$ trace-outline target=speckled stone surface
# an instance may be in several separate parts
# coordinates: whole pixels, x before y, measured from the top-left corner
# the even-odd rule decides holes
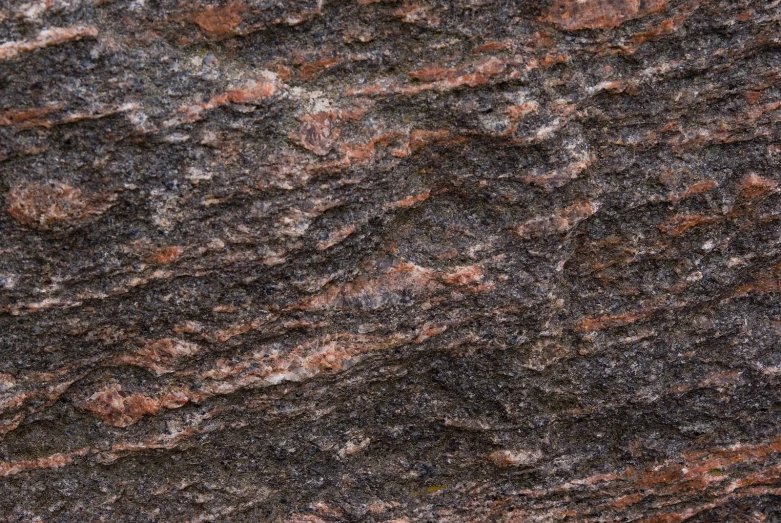
[[[217,521],[293,523],[378,522],[781,522],[781,2],[777,0],[187,0],[6,0],[0,4],[0,522],[186,522]]]

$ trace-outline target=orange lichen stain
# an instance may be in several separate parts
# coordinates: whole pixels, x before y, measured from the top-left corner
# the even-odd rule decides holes
[[[612,29],[630,20],[643,17],[662,10],[667,6],[668,0],[556,0],[550,8],[543,20],[554,24],[561,29],[568,30],[593,29]]]
[[[200,351],[200,347],[195,344],[176,339],[165,338],[147,342],[141,349],[134,352],[117,356],[112,362],[116,364],[123,364],[132,365],[148,369],[158,375],[172,372],[172,366],[178,359],[195,355]]]
[[[596,211],[598,207],[590,202],[586,201],[582,201],[569,206],[552,215],[543,217],[532,218],[516,228],[515,233],[522,238],[526,239],[535,238],[556,234],[563,233],[574,228],[577,224],[593,215]]]
[[[673,236],[677,236],[698,225],[717,221],[717,217],[710,217],[697,215],[681,214],[677,214],[669,218],[657,227],[663,233]]]
[[[147,259],[148,262],[160,264],[167,264],[173,262],[181,256],[185,250],[185,248],[181,246],[168,246],[160,249],[152,253]]]
[[[49,230],[58,225],[70,225],[83,221],[91,216],[103,214],[110,206],[116,195],[86,194],[65,182],[51,181],[47,183],[31,182],[13,186],[6,197],[7,211],[16,221],[27,226],[41,230]]]
[[[236,0],[222,6],[206,6],[202,11],[192,14],[190,20],[211,36],[226,36],[231,34],[242,21],[241,14],[246,8],[240,1]]]
[[[86,38],[95,38],[98,34],[98,28],[90,26],[73,26],[64,28],[55,28],[45,29],[36,35],[34,39],[21,41],[10,41],[0,44],[0,61],[15,59],[20,54],[49,46],[62,44],[71,41],[77,41]]]
[[[707,180],[693,184],[681,193],[670,193],[669,198],[672,202],[677,203],[689,197],[709,191],[717,187],[719,185],[713,180]]]
[[[740,186],[741,195],[752,199],[756,199],[764,195],[776,187],[777,183],[770,179],[764,178],[752,173],[743,180]]]
[[[328,154],[331,150],[335,142],[340,137],[340,130],[338,126],[338,115],[330,110],[316,113],[303,115],[302,123],[297,131],[289,135],[289,138],[296,143],[315,154],[321,156]]]
[[[154,415],[163,408],[170,409],[181,407],[189,401],[188,395],[176,390],[168,391],[159,398],[149,397],[139,393],[130,394],[123,391],[120,384],[111,384],[90,396],[83,404],[83,408],[93,414],[107,424],[122,428],[132,425],[146,415]]]

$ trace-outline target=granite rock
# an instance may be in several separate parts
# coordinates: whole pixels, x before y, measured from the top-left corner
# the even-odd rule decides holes
[[[60,522],[265,521],[282,523],[636,521],[646,522],[781,521],[781,3],[777,0],[410,0],[5,0],[0,15],[0,521]]]

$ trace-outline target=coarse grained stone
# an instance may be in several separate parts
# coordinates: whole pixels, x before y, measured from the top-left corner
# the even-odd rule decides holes
[[[263,521],[283,523],[386,522],[781,521],[781,193],[781,2],[774,0],[129,0],[7,0],[0,5],[0,521],[60,522]]]

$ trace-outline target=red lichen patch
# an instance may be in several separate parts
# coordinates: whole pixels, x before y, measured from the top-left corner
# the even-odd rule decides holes
[[[27,226],[41,230],[49,230],[61,225],[74,225],[85,220],[89,217],[102,214],[110,207],[115,195],[86,194],[64,182],[54,181],[47,183],[31,182],[13,186],[6,197],[7,212],[18,222]]]
[[[191,15],[190,20],[211,36],[216,36],[221,37],[233,34],[234,31],[242,21],[241,14],[246,8],[240,1],[236,0],[222,6],[207,6],[201,11]]]
[[[629,20],[643,17],[663,9],[667,6],[668,0],[556,0],[543,20],[552,23],[565,30],[594,29],[612,29]]]
[[[682,214],[678,214],[669,218],[657,227],[663,233],[673,236],[677,236],[698,225],[706,223],[711,223],[717,221],[717,217],[711,217],[696,215]]]
[[[499,468],[514,467],[530,465],[540,460],[543,456],[542,452],[537,450],[533,451],[519,450],[521,451],[504,450],[501,450],[490,453],[487,458]]]
[[[756,199],[761,197],[776,187],[776,182],[770,179],[764,178],[752,173],[741,182],[740,189],[742,195],[751,199]]]
[[[692,185],[680,193],[670,193],[669,197],[672,202],[677,203],[689,197],[709,191],[717,187],[718,185],[715,180],[711,180],[709,179]]]
[[[522,238],[526,239],[542,237],[566,232],[574,228],[582,221],[593,215],[597,211],[598,206],[587,201],[582,201],[569,206],[561,210],[557,213],[549,216],[533,218],[516,228],[515,233]]]
[[[338,126],[338,114],[330,111],[304,115],[302,123],[297,131],[288,136],[294,142],[317,155],[322,156],[328,154],[332,149],[335,142],[340,136],[340,130]]]
[[[173,262],[181,256],[185,250],[185,248],[181,246],[168,246],[160,249],[152,253],[147,259],[148,262],[160,264],[167,264]]]
[[[87,398],[82,407],[106,423],[113,426],[123,428],[133,424],[146,415],[155,415],[159,410],[164,408],[168,409],[177,408],[187,403],[189,397],[182,392],[176,390],[167,392],[160,398],[152,398],[139,393],[130,394],[122,391],[121,384],[112,384],[99,391]]]
[[[158,375],[172,372],[172,366],[178,359],[195,355],[201,349],[198,345],[180,340],[168,338],[150,341],[140,349],[130,354],[122,354],[115,358],[114,363],[132,365],[148,369]]]
[[[0,61],[10,60],[15,58],[20,54],[38,49],[73,41],[77,41],[86,38],[95,38],[98,34],[98,28],[91,26],[74,26],[63,28],[54,28],[46,29],[37,34],[34,39],[21,41],[10,41],[0,44]]]

